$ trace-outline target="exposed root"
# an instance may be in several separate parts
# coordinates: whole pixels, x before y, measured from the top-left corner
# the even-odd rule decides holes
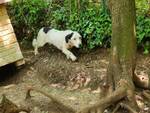
[[[31,91],[35,91],[42,94],[50,99],[51,99],[52,103],[55,104],[55,105],[57,108],[58,109],[61,111],[62,107],[64,109],[66,109],[66,111],[68,111],[70,113],[75,113],[74,109],[73,109],[70,107],[65,105],[57,99],[55,98],[57,97],[52,97],[54,96],[50,95],[43,91],[32,87],[28,88],[26,95],[26,99],[30,99],[31,97]]]
[[[139,87],[146,89],[150,89],[150,82],[149,84],[150,79],[149,76],[143,75],[137,75],[136,72],[133,76],[133,80],[135,84]]]
[[[136,111],[128,105],[124,103],[120,103],[120,106],[123,108],[127,109],[127,110],[131,112],[129,113],[139,113]]]
[[[126,92],[126,88],[125,87],[121,87],[119,88],[115,91],[111,93],[113,94],[111,94],[106,97],[102,99],[97,103],[89,107],[87,107],[77,113],[103,113],[106,108],[118,101],[123,98],[127,96]]]
[[[112,113],[116,113],[120,107],[120,104],[117,104],[115,108]]]
[[[3,95],[2,101],[0,105],[0,113],[18,113],[22,111],[27,112],[25,113],[30,113],[30,110],[25,108],[20,108],[15,104],[8,99],[7,99],[5,95],[3,93],[2,97]]]
[[[43,91],[32,87],[28,88],[26,95],[26,99],[30,99],[31,97],[31,91],[35,91],[42,94],[50,99],[51,99],[52,102],[56,103],[60,103],[60,101],[55,98],[51,95],[50,95]]]
[[[142,93],[145,98],[149,100],[147,101],[150,101],[150,91],[148,90],[144,90],[146,91],[142,91],[144,92]]]
[[[139,113],[137,112],[132,108],[128,105],[124,103],[121,103],[117,104],[117,106],[115,108],[112,113],[116,113],[120,107],[125,109],[129,111],[131,113]]]

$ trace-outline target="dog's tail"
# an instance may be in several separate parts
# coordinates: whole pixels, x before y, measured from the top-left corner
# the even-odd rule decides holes
[[[34,38],[32,42],[32,46],[35,47],[37,46],[37,39]]]

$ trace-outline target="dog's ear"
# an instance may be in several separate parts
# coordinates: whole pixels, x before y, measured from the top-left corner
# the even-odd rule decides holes
[[[48,33],[48,31],[49,31],[53,28],[48,27],[44,27],[43,30],[44,33]]]
[[[66,35],[65,38],[66,43],[68,43],[71,38],[73,34],[73,33]]]

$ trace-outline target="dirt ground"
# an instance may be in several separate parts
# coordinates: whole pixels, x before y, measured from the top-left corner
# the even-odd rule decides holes
[[[55,48],[47,46],[39,50],[40,54],[35,57],[32,50],[23,50],[23,54],[26,62],[26,64],[19,69],[16,70],[13,65],[6,66],[0,69],[0,95],[5,94],[7,98],[14,102],[16,105],[21,106],[23,105],[28,107],[31,109],[31,113],[73,113],[72,109],[77,111],[85,107],[93,104],[99,100],[101,96],[100,93],[101,91],[99,87],[104,84],[104,81],[106,77],[106,72],[108,64],[109,54],[109,50],[103,49],[98,49],[88,52],[84,52],[81,50],[72,50],[78,57],[78,62],[73,62],[66,59],[65,55]],[[137,62],[136,73],[144,75],[150,75],[150,55],[144,55],[138,52],[137,57]],[[41,90],[57,98],[63,105],[59,104],[59,105],[54,104],[51,100],[39,93],[35,92],[31,93],[33,97],[29,100],[25,100],[27,88],[31,86]],[[140,103],[144,106],[143,109],[144,113],[150,112],[148,102],[144,100],[144,101]],[[137,95],[141,96],[139,92]],[[1,95],[0,100],[3,99]],[[138,91],[142,91],[139,88]],[[64,105],[68,106],[69,107],[65,107]],[[105,111],[108,113],[110,111]],[[67,108],[71,108],[71,110]]]

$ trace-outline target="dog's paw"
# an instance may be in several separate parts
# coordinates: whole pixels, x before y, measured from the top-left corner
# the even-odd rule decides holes
[[[34,50],[34,54],[35,56],[39,54],[40,53],[36,50]]]
[[[77,59],[77,57],[73,56],[71,56],[71,60],[74,61],[78,60]]]
[[[66,55],[67,59],[70,59],[70,56]]]
[[[34,53],[35,57],[38,53]]]

